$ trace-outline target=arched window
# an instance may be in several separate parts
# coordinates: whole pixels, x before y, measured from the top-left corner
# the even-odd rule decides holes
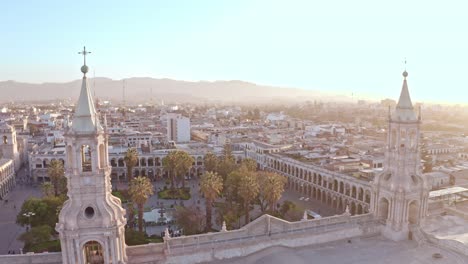
[[[3,136],[3,144],[8,144],[8,140],[7,136]]]
[[[83,172],[87,172],[92,171],[91,152],[89,145],[82,145],[81,148],[82,169]]]

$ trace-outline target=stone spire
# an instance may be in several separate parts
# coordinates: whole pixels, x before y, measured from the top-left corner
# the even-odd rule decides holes
[[[403,73],[403,75],[404,79],[398,103],[395,110],[394,117],[393,116],[394,121],[416,121],[418,120],[416,116],[410,96],[408,87],[407,82],[407,78],[408,74],[406,70]]]
[[[102,130],[97,114],[95,109],[94,102],[87,79],[86,74],[88,71],[88,67],[86,64],[86,55],[90,53],[84,47],[83,51],[78,53],[83,55],[84,59],[84,64],[81,68],[83,75],[81,90],[79,99],[76,107],[72,125],[71,129],[73,132],[84,133],[88,133]]]

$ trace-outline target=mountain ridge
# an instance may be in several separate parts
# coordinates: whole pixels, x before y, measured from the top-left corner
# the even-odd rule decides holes
[[[105,77],[98,77],[94,78],[88,78],[88,83],[97,97],[103,100],[122,101],[123,95],[123,82],[125,79],[125,93],[126,101],[143,101],[151,99],[155,100],[176,101],[188,101],[199,100],[203,101],[238,102],[265,101],[270,101],[274,99],[288,101],[301,99],[302,100],[312,100],[325,97],[342,97],[323,92],[307,90],[298,88],[281,87],[255,84],[255,83],[238,80],[196,81],[183,81],[164,78],[159,79],[150,77],[133,77],[119,80],[115,80]],[[0,82],[1,101],[9,101],[47,100],[56,99],[77,99],[81,85],[81,79],[77,79],[69,82],[57,83],[52,82],[36,83],[19,82],[10,80]]]

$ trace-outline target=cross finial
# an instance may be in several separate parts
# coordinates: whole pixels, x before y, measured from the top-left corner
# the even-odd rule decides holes
[[[86,65],[86,55],[90,54],[92,52],[86,51],[86,49],[84,45],[83,50],[84,51],[78,52],[78,54],[82,54],[84,58],[84,65]]]

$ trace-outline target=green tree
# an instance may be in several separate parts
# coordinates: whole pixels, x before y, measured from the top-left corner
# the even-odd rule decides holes
[[[251,202],[257,198],[259,191],[259,185],[256,177],[254,172],[248,171],[246,173],[240,174],[242,175],[239,182],[239,196],[242,198],[245,211],[245,224],[249,223],[249,218],[250,206]]]
[[[125,232],[125,244],[128,246],[139,245],[144,244],[148,244],[148,241],[146,237],[144,232],[136,231],[132,229],[126,229]]]
[[[175,181],[181,177],[182,177],[182,184],[184,188],[185,177],[184,179],[185,175],[192,165],[194,161],[193,157],[189,155],[184,151],[176,150],[170,152],[167,156],[163,158],[162,163],[165,170],[168,171],[171,182],[171,190],[175,190]]]
[[[228,174],[227,178],[224,182],[224,198],[225,196],[227,202],[232,206],[233,203],[239,203],[239,189],[240,181],[242,177],[243,173],[247,173],[246,169],[242,167]]]
[[[50,182],[43,182],[41,185],[41,189],[44,196],[53,196],[54,194],[54,187],[52,183]]]
[[[133,230],[134,226],[135,218],[135,214],[134,203],[131,201],[127,203],[127,204],[128,221],[127,222],[129,227]]]
[[[175,151],[177,152],[176,159],[176,164],[177,162],[176,169],[176,174],[179,179],[180,182],[182,182],[182,188],[186,187],[185,186],[185,176],[192,166],[194,162],[194,158],[184,151]]]
[[[280,212],[279,212],[282,218],[288,221],[296,221],[300,220],[303,216],[303,214],[304,210],[296,205],[296,204],[288,200],[287,200],[285,201],[284,201],[280,208]]]
[[[268,205],[270,211],[273,212],[275,211],[277,203],[281,197],[284,191],[284,187],[287,181],[285,177],[276,173],[270,172],[259,171],[256,175],[257,175],[257,180],[259,184],[262,188],[259,189],[259,198],[261,211],[264,212],[266,209],[266,205]]]
[[[63,186],[62,181],[65,179],[64,174],[64,170],[63,163],[59,160],[52,160],[49,165],[47,172],[48,172],[48,176],[54,188],[54,192],[55,196],[58,196],[61,192],[62,191],[60,187],[62,187]]]
[[[218,159],[216,155],[211,152],[208,152],[204,157],[204,168],[206,172],[216,172],[217,170],[218,163]]]
[[[144,205],[148,199],[153,193],[153,185],[147,177],[140,176],[132,179],[130,183],[129,190],[129,194],[133,202],[137,204],[138,214],[138,227],[140,232],[144,231],[143,230],[143,217]]]
[[[42,225],[31,228],[31,230],[20,235],[21,236],[17,239],[19,240],[25,243],[24,248],[27,249],[36,244],[46,242],[51,240],[51,235],[53,231],[53,229],[48,225]]]
[[[227,177],[231,172],[232,172],[238,168],[235,158],[232,153],[232,147],[230,143],[226,143],[224,146],[223,151],[223,155],[219,161],[218,163],[217,170],[218,174],[222,176],[225,181]]]
[[[188,207],[177,206],[174,215],[178,226],[183,229],[184,235],[190,235],[202,233],[203,231],[205,217],[198,208],[192,206]]]
[[[211,172],[205,172],[201,179],[200,184],[200,190],[203,194],[206,200],[206,231],[211,231],[212,227],[212,205],[216,198],[218,198],[223,188],[223,180],[217,173]]]
[[[254,160],[250,158],[245,158],[247,159],[243,159],[241,163],[241,166],[245,166],[247,169],[247,170],[252,171],[256,171],[257,169],[257,162]]]
[[[58,215],[63,204],[65,200],[62,196],[57,197],[53,196],[49,196],[41,199],[39,198],[30,198],[24,202],[19,213],[17,214],[16,222],[22,226],[31,224],[31,228],[32,227],[43,225],[48,225],[53,229],[58,221]],[[34,215],[29,217],[29,218],[24,215],[30,212],[34,213]]]
[[[137,165],[139,157],[138,151],[134,148],[129,148],[126,153],[124,157],[124,159],[127,169],[127,178],[130,182],[132,180],[133,176],[133,168]]]

